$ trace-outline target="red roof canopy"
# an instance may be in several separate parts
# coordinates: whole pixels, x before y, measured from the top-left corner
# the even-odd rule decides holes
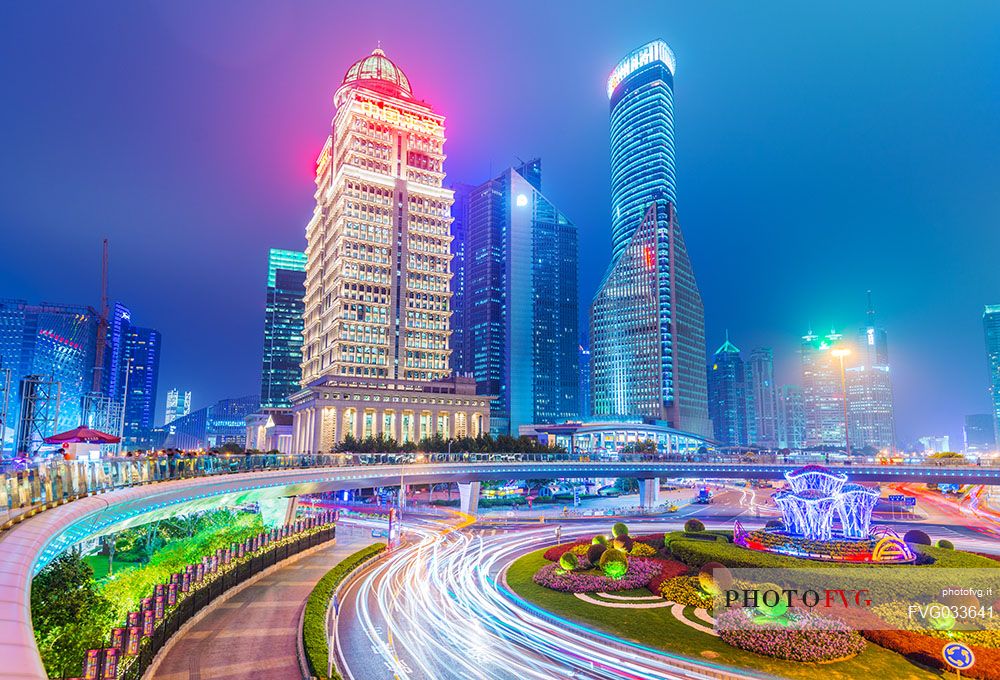
[[[113,435],[82,426],[73,429],[44,439],[45,443],[51,444],[74,443],[109,444],[120,443],[120,438]]]

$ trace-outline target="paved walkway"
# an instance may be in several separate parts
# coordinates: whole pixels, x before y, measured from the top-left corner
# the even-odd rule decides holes
[[[327,545],[314,553],[277,569],[221,604],[210,608],[207,614],[196,624],[178,636],[153,677],[157,680],[212,680],[222,678],[282,680],[301,680],[297,656],[297,639],[300,610],[315,584],[329,569],[346,556],[375,541],[366,528],[338,525],[336,545]]]

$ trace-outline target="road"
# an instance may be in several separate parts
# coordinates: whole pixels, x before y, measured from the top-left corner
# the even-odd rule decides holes
[[[342,657],[349,662],[349,677],[358,680],[465,680],[469,678],[505,680],[551,680],[555,678],[627,678],[632,679],[699,678],[699,662],[646,652],[634,647],[614,648],[605,642],[556,627],[506,599],[495,581],[502,569],[519,555],[553,541],[551,524],[514,530],[476,528],[442,534],[439,522],[411,522],[408,529],[415,543],[364,569],[343,593],[337,629]],[[589,534],[608,529],[605,522],[567,525],[563,535]],[[643,523],[641,531],[676,528],[678,522],[662,523]]]
[[[298,680],[302,678],[297,657],[297,643],[300,612],[314,585],[329,569],[346,556],[375,541],[367,529],[348,527],[340,524],[336,542],[291,563],[284,564],[226,601],[211,608],[202,619],[178,636],[153,677],[157,680],[208,680],[220,678],[240,678],[246,680]]]

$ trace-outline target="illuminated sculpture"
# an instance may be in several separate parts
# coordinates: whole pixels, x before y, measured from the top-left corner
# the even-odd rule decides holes
[[[748,532],[737,523],[733,542],[744,547],[814,559],[859,562],[891,562],[912,561],[916,556],[893,532],[871,531],[871,515],[880,496],[879,487],[870,488],[855,484],[848,484],[846,475],[835,473],[819,465],[810,465],[784,474],[790,488],[774,494],[773,498],[782,515],[783,527]],[[834,525],[839,520],[839,531]]]

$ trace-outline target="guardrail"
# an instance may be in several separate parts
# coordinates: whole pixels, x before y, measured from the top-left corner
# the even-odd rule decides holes
[[[713,456],[710,460],[690,455],[623,454],[611,453],[456,453],[347,453],[325,454],[166,454],[104,458],[94,461],[43,460],[30,462],[7,461],[0,469],[0,530],[46,509],[86,496],[111,490],[164,481],[216,475],[258,471],[334,467],[394,465],[417,465],[459,463],[678,463],[700,468],[691,472],[703,476],[711,465],[790,466],[801,464],[778,456],[758,456],[754,458]],[[981,466],[950,467],[924,464],[883,466],[888,470],[913,469],[971,471]],[[849,471],[859,466],[829,463],[828,468]]]

